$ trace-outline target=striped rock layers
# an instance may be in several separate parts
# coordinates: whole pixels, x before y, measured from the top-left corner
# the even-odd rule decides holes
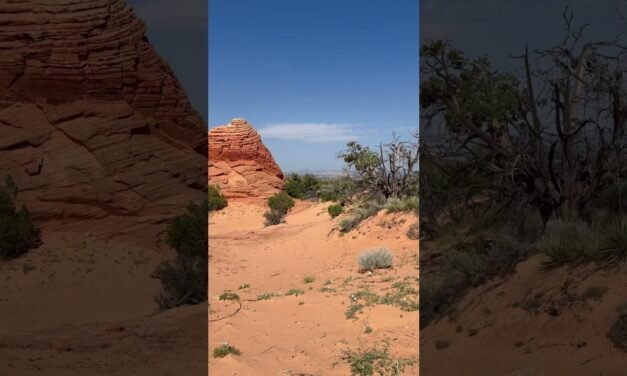
[[[209,183],[220,186],[223,193],[227,198],[265,198],[281,190],[284,186],[283,173],[274,160],[270,152],[263,144],[259,135],[251,125],[245,119],[233,119],[228,125],[212,128],[208,134],[209,154]]]
[[[81,220],[115,216],[152,218],[155,222],[167,212],[179,212],[191,200],[206,198],[207,174],[205,167],[207,162],[206,125],[190,104],[186,95],[170,68],[157,54],[145,36],[146,27],[123,0],[14,0],[0,2],[0,151],[0,177],[11,174],[20,189],[18,198],[39,219]]]

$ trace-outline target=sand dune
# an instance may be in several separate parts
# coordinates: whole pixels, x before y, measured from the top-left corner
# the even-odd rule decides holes
[[[458,314],[453,320],[443,319],[421,330],[421,370],[424,375],[475,375],[479,376],[566,375],[580,376],[597,375],[626,375],[627,357],[624,352],[612,346],[607,336],[609,329],[618,316],[617,310],[626,303],[625,290],[627,279],[624,269],[599,271],[592,268],[564,268],[548,272],[542,269],[540,256],[536,256],[518,265],[516,273],[504,279],[498,279],[471,291],[457,307]],[[440,350],[435,346],[439,340]]]

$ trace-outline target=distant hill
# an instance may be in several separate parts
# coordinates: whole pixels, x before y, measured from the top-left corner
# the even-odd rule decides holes
[[[345,173],[341,170],[318,170],[302,169],[300,170],[294,170],[286,172],[286,176],[290,176],[288,175],[295,173],[300,175],[309,174],[313,175],[320,178],[331,178],[339,176]]]

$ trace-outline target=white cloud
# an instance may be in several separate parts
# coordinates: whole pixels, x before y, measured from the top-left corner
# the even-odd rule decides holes
[[[309,143],[322,143],[345,142],[352,140],[356,140],[358,137],[354,132],[353,126],[346,124],[319,123],[285,123],[281,124],[271,124],[259,130],[260,135],[265,138],[276,139]]]
[[[203,1],[193,0],[180,0],[176,1],[170,0],[137,0],[130,2],[138,17],[145,21],[149,29],[160,30],[206,30],[208,26],[208,14],[207,3]]]

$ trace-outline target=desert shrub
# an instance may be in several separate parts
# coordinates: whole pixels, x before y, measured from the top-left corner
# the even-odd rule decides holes
[[[240,298],[238,294],[231,292],[233,291],[226,290],[219,296],[219,300],[224,301],[239,301]]]
[[[302,295],[305,293],[304,290],[300,289],[298,289],[292,288],[294,289],[291,289],[284,295],[289,296],[295,296]]]
[[[316,198],[321,184],[319,179],[311,174],[307,174],[301,175],[294,173],[288,177],[284,190],[290,196],[294,198],[311,200]]]
[[[383,247],[379,247],[374,249],[366,251],[358,256],[358,264],[360,272],[371,271],[378,269],[384,269],[393,267],[394,256],[387,248]]]
[[[389,213],[400,212],[411,212],[417,210],[419,204],[419,200],[417,196],[406,196],[402,198],[388,198],[385,203],[384,207]]]
[[[486,256],[473,251],[463,252],[453,250],[446,253],[445,257],[445,261],[449,268],[464,275],[468,279],[472,279],[477,277],[481,278],[485,273],[488,266],[487,263],[488,261]]]
[[[187,212],[175,217],[167,229],[167,244],[175,250],[177,254],[195,257],[207,254],[208,244],[207,232],[208,230],[208,219],[207,215],[208,207],[208,201],[204,201],[199,204],[190,203],[187,208]]]
[[[381,205],[376,201],[370,201],[357,208],[356,208],[352,216],[343,220],[339,223],[340,231],[344,233],[348,232],[357,227],[360,223],[366,219],[375,215],[381,210]]]
[[[539,241],[538,247],[545,257],[543,264],[547,267],[556,267],[568,264],[587,262],[595,260],[599,254],[599,239],[598,234],[589,227],[585,222],[577,221],[556,220],[547,222],[546,232]]]
[[[420,235],[419,230],[419,225],[420,224],[416,223],[410,226],[406,234],[409,239],[414,240],[418,240]]]
[[[270,210],[264,213],[265,222],[264,223],[266,226],[275,225],[279,224],[283,222],[284,215],[278,212]]]
[[[267,226],[274,225],[278,224],[282,222],[285,216],[294,205],[294,200],[286,193],[283,191],[271,196],[268,200],[268,205],[271,209],[263,214],[266,219],[265,224]]]
[[[40,230],[33,224],[29,211],[24,205],[18,211],[14,202],[16,198],[18,189],[11,177],[7,176],[4,187],[0,187],[0,258],[5,259],[11,259],[19,256],[40,244]]]
[[[620,349],[625,352],[627,352],[627,313],[622,312],[612,325],[609,330],[607,335],[615,347]]]
[[[399,359],[394,359],[389,352],[389,345],[387,342],[382,349],[372,348],[361,352],[345,351],[343,358],[350,366],[352,376],[363,376],[384,375],[398,376],[402,374],[407,366],[415,365],[415,360],[409,358]]]
[[[217,211],[222,209],[228,206],[228,202],[224,196],[220,191],[219,186],[215,185],[208,185],[208,211]]]
[[[600,229],[600,256],[603,260],[612,264],[624,263],[627,259],[627,217],[623,216],[609,222]]]
[[[159,264],[152,276],[160,280],[163,289],[155,299],[161,310],[167,309],[186,304],[197,304],[207,300],[208,263],[208,245],[207,230],[208,222],[207,211],[208,201],[198,204],[190,203],[186,212],[174,218],[167,230],[167,244],[177,252],[174,260],[167,260]]]
[[[163,289],[155,299],[161,310],[163,310],[187,304],[198,304],[207,301],[207,277],[208,271],[206,258],[198,257],[178,256],[172,261],[165,261],[159,264],[152,277],[159,279]]]
[[[342,176],[334,178],[322,182],[319,191],[319,198],[323,201],[333,201],[338,202],[341,204],[346,204],[350,203],[353,196],[357,193],[358,189],[357,184],[353,180],[346,176]]]
[[[241,351],[235,347],[226,343],[225,343],[213,349],[213,357],[216,358],[223,358],[230,354],[237,355],[241,355]]]
[[[341,214],[343,210],[343,208],[341,205],[337,204],[336,204],[328,207],[328,212],[331,217],[334,218]]]

